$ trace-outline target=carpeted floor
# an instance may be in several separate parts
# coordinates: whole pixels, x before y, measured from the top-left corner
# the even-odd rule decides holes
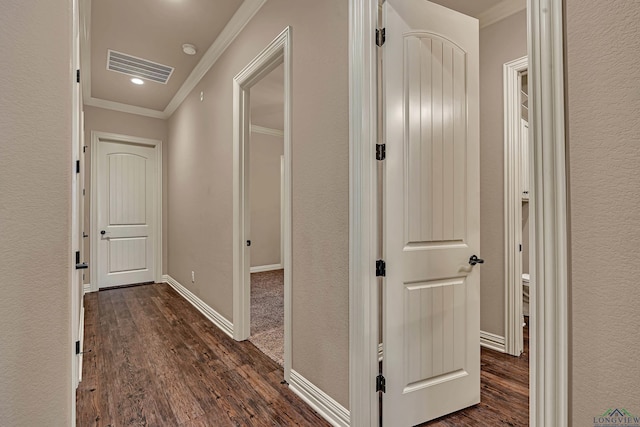
[[[283,367],[284,345],[284,270],[271,271],[251,274],[251,328],[249,341],[275,362]]]

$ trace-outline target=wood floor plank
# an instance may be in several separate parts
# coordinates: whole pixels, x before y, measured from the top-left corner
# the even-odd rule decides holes
[[[231,426],[330,426],[282,382],[283,369],[248,342],[234,342],[166,284],[155,284],[102,291],[85,295],[85,323],[83,377],[77,391],[77,426],[173,426],[188,427]],[[422,425],[431,427],[498,426],[527,426],[528,420],[528,344],[522,357],[516,358],[482,348],[482,402],[476,406]]]

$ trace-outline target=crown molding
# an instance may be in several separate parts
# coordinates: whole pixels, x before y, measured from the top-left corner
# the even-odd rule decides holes
[[[284,137],[284,131],[282,130],[271,128],[255,125],[252,124],[250,129],[252,133],[256,133],[261,134],[268,135],[276,137]]]
[[[166,117],[170,117],[194,88],[198,83],[211,68],[228,47],[263,5],[267,0],[245,0],[204,55],[164,110]]]
[[[516,13],[526,9],[526,0],[504,0],[478,15],[480,29],[486,27],[502,20]]]
[[[132,105],[96,98],[90,97],[84,99],[84,105],[96,107],[110,110],[139,115],[159,119],[167,119],[168,117],[165,112]]]
[[[91,92],[91,42],[90,38],[91,20],[91,0],[80,0],[81,26],[81,58],[83,102],[86,105],[150,117],[162,119],[168,119],[200,81],[263,5],[267,0],[245,0],[195,67],[163,111],[156,110],[92,97]]]

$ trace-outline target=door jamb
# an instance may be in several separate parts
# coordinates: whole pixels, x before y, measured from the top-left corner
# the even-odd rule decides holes
[[[530,206],[537,229],[531,237],[532,257],[535,267],[530,273],[535,284],[531,307],[533,314],[531,334],[530,391],[530,426],[568,425],[568,308],[567,207],[565,154],[563,24],[563,0],[527,0],[530,116],[534,126],[530,126],[530,142],[533,147],[533,180],[531,184]],[[350,168],[350,312],[349,316],[350,330],[350,405],[352,426],[370,426],[377,420],[377,393],[374,388],[377,370],[377,322],[378,302],[374,277],[376,204],[373,148],[376,140],[376,56],[374,36],[377,25],[377,0],[349,0]]]
[[[504,206],[505,232],[505,353],[515,356],[519,356],[523,350],[522,309],[523,292],[522,287],[522,271],[521,252],[518,247],[522,242],[522,215],[521,170],[521,132],[520,81],[519,74],[528,69],[528,56],[523,57],[503,64],[504,124]]]
[[[156,151],[156,169],[157,173],[154,218],[154,230],[156,234],[155,249],[155,256],[154,281],[158,283],[162,282],[163,260],[162,210],[163,202],[162,198],[163,194],[162,188],[163,176],[162,141],[107,132],[91,131],[91,184],[90,207],[90,232],[97,230],[98,210],[98,184],[97,180],[98,146],[103,141],[127,143],[139,145],[152,146]],[[91,234],[90,267],[91,265],[90,278],[91,292],[99,291],[98,278],[98,237]]]
[[[291,368],[291,330],[292,326],[291,307],[291,262],[292,258],[291,203],[291,107],[292,27],[288,26],[257,56],[239,73],[233,78],[233,247],[233,338],[239,341],[247,339],[250,333],[250,277],[248,271],[245,241],[248,237],[245,232],[245,226],[247,211],[245,198],[248,193],[244,159],[248,151],[247,147],[250,130],[249,104],[250,88],[280,64],[284,64],[284,222],[284,226],[282,234],[284,242],[284,256],[282,260],[284,271],[284,370],[285,380],[289,381]]]

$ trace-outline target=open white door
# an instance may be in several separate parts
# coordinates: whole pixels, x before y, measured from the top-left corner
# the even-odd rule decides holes
[[[387,41],[382,47],[384,88],[386,161],[384,210],[386,277],[384,289],[384,352],[383,371],[386,381],[386,392],[383,397],[383,426],[413,426],[480,402],[479,267],[470,265],[470,258],[479,254],[479,33],[477,20],[424,0],[387,0],[382,7]]]
[[[156,229],[159,196],[157,154],[157,147],[125,142],[100,141],[98,144],[96,177],[97,181],[97,220],[95,234],[97,240],[98,270],[98,284],[99,288],[121,285],[156,281],[157,247],[158,237]]]

